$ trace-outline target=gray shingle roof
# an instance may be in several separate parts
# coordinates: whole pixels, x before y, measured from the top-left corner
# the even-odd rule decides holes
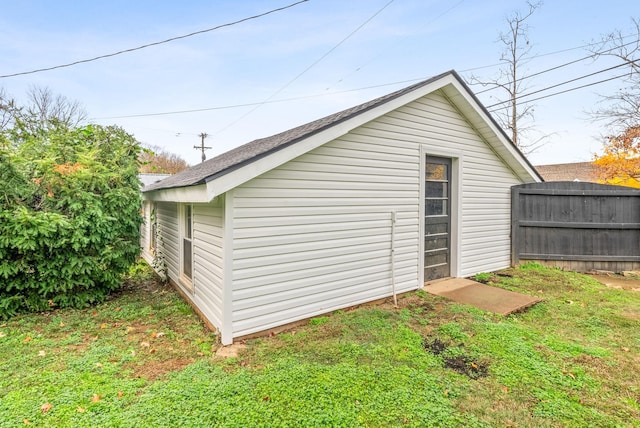
[[[170,174],[148,173],[139,173],[138,176],[143,186],[147,186],[166,178],[170,177],[172,175]]]
[[[442,78],[447,75],[452,74],[461,81],[458,75],[453,71],[449,71],[418,83],[351,108],[339,112],[269,137],[255,140],[231,150],[161,181],[145,187],[143,192],[203,184],[211,180],[235,170],[247,164],[293,144],[303,139],[336,125],[361,113],[376,107]]]

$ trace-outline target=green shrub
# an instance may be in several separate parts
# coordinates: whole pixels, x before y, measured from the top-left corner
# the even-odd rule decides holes
[[[99,302],[120,285],[121,275],[126,272],[139,253],[139,233],[141,222],[137,156],[140,149],[135,139],[120,128],[91,125],[75,129],[58,126],[31,132],[17,126],[0,136],[0,269],[0,318],[5,318],[21,311],[41,311],[56,307],[80,307]]]

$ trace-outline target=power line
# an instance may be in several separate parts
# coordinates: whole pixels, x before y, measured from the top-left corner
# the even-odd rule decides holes
[[[143,45],[136,47],[123,50],[112,53],[64,64],[22,72],[4,75],[0,75],[0,78],[6,78],[37,73],[57,69],[74,66],[79,64],[86,63],[131,52],[167,43],[178,40],[213,31],[265,16],[277,12],[294,7],[310,0],[301,0],[286,6],[270,10],[269,11],[217,26],[183,35],[174,37],[164,40]]]
[[[547,69],[528,75],[521,77],[518,82],[549,72],[571,65],[586,60],[584,59],[592,58],[591,54],[590,56],[585,57],[575,60]],[[503,86],[495,86],[493,87],[476,92],[474,93],[477,95],[491,91],[499,88]],[[514,82],[509,81],[503,85],[509,85]],[[491,84],[490,82],[486,84]]]
[[[95,120],[121,119],[130,118],[147,117],[191,113],[229,109],[254,106],[264,104],[270,104],[294,101],[352,92],[357,92],[365,90],[397,85],[420,81],[427,79],[423,77],[405,80],[357,88],[338,91],[300,96],[296,97],[284,98],[273,100],[239,104],[212,107],[196,109],[182,110],[162,112],[137,114],[117,116],[97,117],[90,119]]]
[[[531,74],[521,77],[518,82],[549,72],[589,59],[594,57],[594,55],[601,55],[606,54],[617,49],[631,45],[636,43],[636,40],[628,43],[605,50],[597,52],[587,56],[571,61]],[[474,93],[477,95],[491,91],[500,88],[500,86],[496,86],[480,91]],[[514,82],[509,81],[504,84],[509,85]],[[562,52],[567,51],[572,49],[564,49],[566,50],[556,52]],[[590,46],[589,44],[584,46]]]
[[[522,103],[528,103],[536,101],[558,95],[570,92],[603,83],[624,77],[628,76],[628,72],[623,74],[619,75],[598,81],[589,83],[587,84],[557,92],[539,97],[529,100],[522,101]],[[487,110],[492,113],[508,107],[509,106],[505,106],[501,107],[491,110]],[[504,102],[498,104],[504,104]]]
[[[101,117],[91,118],[95,120],[119,119],[168,115],[193,113],[256,106],[267,104],[286,102],[352,92],[356,92],[364,90],[415,82],[427,79],[429,77],[420,77],[418,78],[410,79],[351,89],[294,97],[285,98],[273,100],[273,95],[266,100],[260,102],[256,102],[209,107],[194,109],[181,110],[161,112]],[[590,55],[561,64],[523,77],[518,80],[523,80],[549,72],[594,57]],[[532,57],[533,58],[541,57],[597,45],[594,43],[572,48],[569,48],[539,55]],[[460,71],[460,73],[483,68],[493,67],[500,64],[489,65],[477,67]],[[488,92],[498,88],[490,88],[481,91],[473,92],[477,95]],[[595,54],[604,54],[617,48],[612,48],[599,52]],[[622,45],[622,47],[635,43],[635,41]],[[631,37],[631,35],[623,37],[626,38]]]
[[[110,119],[129,118],[187,113],[225,109],[273,103],[285,102],[350,92],[354,92],[382,87],[408,83],[423,80],[425,78],[417,78],[370,86],[340,91],[275,100],[264,102],[250,103],[201,109],[188,110],[168,112],[145,114],[122,116],[95,118],[93,119]],[[576,87],[535,98],[534,99],[521,101],[523,103],[528,103],[592,86],[625,77],[629,75],[627,72],[616,76]],[[618,65],[572,79],[526,94],[520,96],[519,98],[523,98],[588,77],[620,67],[629,63],[623,63]],[[508,106],[492,108],[510,102],[507,100],[486,107],[487,110],[492,113],[508,107]],[[634,64],[640,60],[632,61]],[[199,145],[193,147],[199,149]],[[197,136],[202,137],[203,133]],[[204,134],[205,138],[209,135]],[[206,150],[211,147],[205,147]]]
[[[537,93],[543,92],[548,90],[589,77],[609,71],[632,64],[634,64],[640,60],[625,62],[614,66],[581,76],[556,84],[525,94],[517,96],[518,100],[519,99],[533,95]],[[492,108],[499,105],[509,103],[512,101],[507,99],[506,101],[502,101],[486,107],[488,109]],[[624,73],[626,74],[620,76],[628,76],[628,73]]]
[[[404,80],[339,91],[329,92],[302,96],[250,103],[237,104],[196,109],[161,112],[116,116],[102,117],[92,118],[96,120],[119,119],[171,115],[220,110],[254,106],[259,105],[287,102],[333,95],[379,88],[383,87],[409,83],[425,80],[425,77]],[[569,83],[626,65],[628,63],[625,63],[604,69],[538,90],[533,93],[522,95],[519,98],[527,96]],[[509,102],[507,100],[487,107],[489,108]],[[476,94],[483,93],[478,91]]]
[[[334,46],[319,58],[279,89],[276,91],[263,102],[258,104],[252,109],[234,121],[217,131],[215,135],[217,135],[239,122],[265,104],[276,96],[325,58],[355,34],[378,15],[392,3],[396,0],[390,0],[381,8]]]
[[[558,54],[580,49],[582,49],[602,44],[602,42],[594,42],[588,44],[545,53],[541,54],[534,55],[526,59],[530,60],[539,58]],[[459,73],[464,73],[472,71],[500,66],[506,64],[503,62],[488,65],[480,66],[462,70],[459,70]],[[622,40],[626,39],[630,37],[636,37],[638,34],[629,34],[631,35],[622,36]],[[615,47],[595,54],[599,54],[612,51],[618,47]],[[621,47],[627,46],[636,43],[636,39],[634,41],[624,44]],[[594,57],[593,56],[595,55],[592,54],[578,61]]]
[[[339,83],[348,78],[352,75],[358,72],[365,67],[375,61],[383,55],[383,53],[379,53],[364,63],[364,64],[357,67],[354,70],[340,78],[330,86],[325,89],[326,90],[331,89],[331,86],[334,86]],[[455,4],[439,14],[429,21],[424,24],[426,25],[431,24],[452,10],[456,8],[466,0],[460,0]],[[398,40],[394,41],[394,45],[396,45],[410,36],[407,35]]]
[[[601,44],[601,42],[595,42],[587,44],[540,54],[529,57],[530,60],[539,58],[591,47]],[[593,54],[577,60],[566,63],[559,66],[523,77],[521,80],[533,77],[537,75],[570,65],[593,57],[595,55]],[[498,63],[470,68],[468,69],[458,70],[459,73],[464,73],[472,71],[500,66],[506,64],[503,62]],[[336,81],[334,85],[342,81],[356,72],[357,72],[381,56],[382,55],[377,55],[363,65],[358,67],[352,72]],[[450,7],[427,23],[429,24],[434,22],[452,10],[458,7],[465,0],[461,0]],[[609,52],[618,48],[617,46],[603,51],[597,52],[594,54],[602,54]],[[495,87],[474,93],[479,94],[496,89]],[[636,36],[636,34],[629,34],[631,35],[622,36],[621,40]],[[635,44],[636,40],[622,45],[619,47],[624,47],[630,45]],[[403,39],[407,38],[409,36],[405,36]]]
[[[371,89],[409,83],[426,79],[422,78],[411,79],[351,89],[347,90],[296,97],[252,103],[214,107],[208,108],[155,113],[93,118],[93,120],[98,120],[145,117],[152,116],[167,115],[219,110],[258,105],[270,103],[278,103],[325,96]],[[528,100],[521,101],[523,104],[532,102],[581,89],[621,78],[628,76],[628,72],[616,76],[554,93]],[[519,98],[527,97],[544,91],[610,70],[629,64],[624,63],[615,66],[582,76],[522,95]],[[492,113],[508,107],[508,106],[492,108],[510,102],[507,100],[486,107],[489,112]],[[202,137],[202,133],[196,136]],[[194,147],[200,149],[199,145]],[[206,150],[211,147],[205,147]],[[205,134],[205,138],[209,135]],[[635,60],[634,63],[640,60]]]

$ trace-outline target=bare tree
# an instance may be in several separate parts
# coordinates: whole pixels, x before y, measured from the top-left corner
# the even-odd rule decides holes
[[[8,128],[12,123],[16,113],[16,107],[15,102],[6,92],[4,88],[0,88],[0,132]]]
[[[627,65],[628,75],[624,78],[625,86],[613,94],[601,95],[601,100],[598,107],[589,113],[594,120],[602,121],[612,133],[621,133],[640,125],[640,19],[632,19],[635,33],[625,37],[621,31],[617,30],[604,36],[600,43],[590,48],[594,58],[612,57]]]
[[[48,88],[34,86],[28,89],[25,106],[19,106],[15,99],[9,96],[4,89],[0,89],[0,131],[6,130],[15,127],[18,122],[21,128],[29,132],[38,129],[47,128],[60,125],[73,128],[87,120],[87,112],[81,104],[62,95],[56,95]]]
[[[495,116],[500,125],[509,132],[512,140],[523,152],[530,153],[541,146],[546,137],[542,137],[532,141],[526,141],[523,136],[534,129],[531,124],[534,117],[534,105],[520,105],[519,96],[529,88],[525,82],[526,76],[522,69],[528,61],[532,46],[529,39],[529,26],[527,21],[542,4],[542,2],[533,3],[528,0],[526,12],[515,11],[507,17],[508,31],[499,33],[499,37],[497,41],[504,46],[499,60],[504,64],[496,77],[490,80],[482,80],[475,76],[470,77],[470,84],[479,84],[492,90],[500,89],[504,95],[494,97],[505,107],[499,107],[495,112]]]
[[[87,119],[87,114],[85,109],[78,101],[72,100],[62,95],[53,93],[50,89],[36,86],[32,86],[27,93],[28,103],[26,111],[36,119],[44,123],[55,121],[63,125],[70,127],[76,127]]]

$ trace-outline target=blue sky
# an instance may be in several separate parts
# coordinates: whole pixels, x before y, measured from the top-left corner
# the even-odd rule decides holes
[[[496,42],[499,32],[507,30],[506,16],[516,10],[526,11],[525,1],[501,0],[394,0],[310,0],[292,8],[241,24],[133,52],[57,70],[0,79],[0,87],[20,101],[31,85],[43,86],[82,103],[95,123],[120,125],[144,143],[158,145],[185,158],[191,165],[200,161],[200,154],[195,148],[201,132],[207,132],[208,158],[256,138],[265,137],[371,99],[453,68],[468,78],[472,73],[485,80],[497,75],[499,61],[502,45]],[[231,1],[56,1],[0,0],[0,76],[82,60],[217,26],[294,3],[295,0]],[[588,55],[583,46],[618,28],[625,34],[632,33],[632,17],[640,17],[631,0],[548,0],[528,21],[533,57],[523,69],[529,75]],[[589,161],[601,145],[602,125],[592,122],[585,112],[595,106],[601,94],[612,93],[623,85],[619,80],[536,101],[534,129],[541,135],[549,135],[548,143],[528,157],[535,164]],[[616,61],[605,58],[595,61],[587,60],[528,80],[530,92],[614,65]],[[556,89],[561,90],[620,74],[615,70]],[[137,117],[126,116],[209,108],[215,109],[201,112]],[[486,106],[496,102],[489,91],[478,96]],[[226,107],[261,102],[271,98],[274,102],[255,107]],[[340,45],[336,46],[380,10],[384,9]],[[309,67],[334,48],[324,59]]]

